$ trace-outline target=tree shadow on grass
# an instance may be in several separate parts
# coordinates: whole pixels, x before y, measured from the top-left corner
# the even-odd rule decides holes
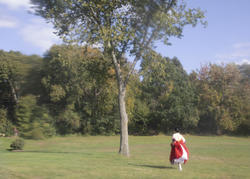
[[[153,165],[139,164],[128,164],[130,165],[142,167],[154,168],[161,169],[176,169],[174,167],[166,166]]]

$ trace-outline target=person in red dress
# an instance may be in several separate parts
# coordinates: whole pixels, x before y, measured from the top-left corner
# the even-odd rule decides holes
[[[185,164],[187,161],[189,157],[189,151],[187,147],[186,146],[186,141],[184,137],[180,134],[180,132],[179,128],[175,128],[175,132],[172,137],[171,149],[170,156],[170,160],[171,164],[178,164],[179,170],[182,171],[182,167],[181,164]]]

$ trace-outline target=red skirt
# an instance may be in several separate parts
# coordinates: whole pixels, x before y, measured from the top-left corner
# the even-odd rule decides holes
[[[186,163],[189,158],[189,151],[185,144],[185,143],[182,142],[184,141],[175,141],[171,146],[171,150],[169,159],[172,164],[177,163]]]

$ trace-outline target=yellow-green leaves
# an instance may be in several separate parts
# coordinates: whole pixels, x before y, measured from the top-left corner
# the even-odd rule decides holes
[[[65,90],[61,87],[63,86],[57,85],[52,85],[51,87],[50,98],[52,102],[57,102],[64,98],[66,94]]]

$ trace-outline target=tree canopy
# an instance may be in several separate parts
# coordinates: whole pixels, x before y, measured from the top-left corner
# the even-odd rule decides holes
[[[204,13],[199,9],[192,9],[187,7],[185,1],[169,0],[119,0],[57,0],[53,1],[47,0],[31,0],[35,7],[36,13],[53,23],[58,35],[63,38],[66,42],[76,43],[99,46],[104,53],[104,58],[108,58],[113,62],[118,86],[118,95],[121,126],[121,136],[119,152],[124,155],[129,156],[128,137],[128,119],[125,101],[127,83],[134,70],[136,64],[141,58],[141,57],[152,49],[155,42],[161,40],[165,44],[169,44],[168,38],[173,36],[178,37],[182,36],[183,27],[189,24],[194,26],[199,22],[203,23]],[[134,58],[130,66],[128,73],[124,73],[123,68],[124,68],[123,57],[125,53]]]

